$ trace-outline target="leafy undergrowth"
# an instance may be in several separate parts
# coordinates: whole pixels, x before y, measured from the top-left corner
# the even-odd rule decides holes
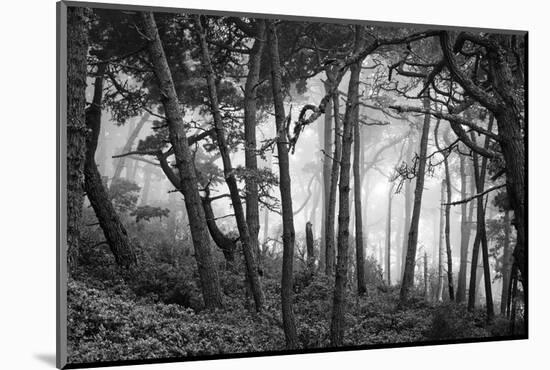
[[[71,363],[189,356],[284,350],[284,339],[279,301],[280,293],[278,281],[265,279],[264,283],[265,309],[259,314],[246,310],[242,294],[225,295],[224,310],[207,311],[159,301],[150,296],[141,296],[120,280],[118,284],[89,283],[91,279],[70,281],[68,286],[69,322],[69,359]],[[399,290],[395,287],[383,292],[370,285],[368,295],[358,297],[349,291],[347,295],[346,332],[344,346],[417,342],[452,339],[485,337],[499,335],[498,324],[486,328],[484,315],[480,310],[470,314],[462,305],[444,304],[433,306],[419,298],[405,310],[396,310]],[[294,308],[298,335],[302,348],[316,348],[329,347],[329,325],[331,308],[333,280],[324,276],[312,278],[307,284],[295,284],[295,301]]]

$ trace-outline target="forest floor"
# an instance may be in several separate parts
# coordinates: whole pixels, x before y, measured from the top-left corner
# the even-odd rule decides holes
[[[210,311],[200,310],[200,295],[195,287],[179,285],[175,292],[166,288],[174,283],[170,276],[172,269],[164,264],[152,274],[143,270],[130,281],[108,269],[90,274],[81,271],[70,279],[68,285],[68,350],[70,363],[149,359],[284,350],[285,346],[281,317],[279,279],[264,279],[265,309],[257,314],[246,302],[242,275],[225,271],[220,273],[225,296],[223,310]],[[409,343],[418,343],[429,341],[495,337],[505,334],[508,321],[498,318],[488,326],[483,310],[468,312],[465,306],[448,303],[430,303],[418,294],[405,310],[396,310],[400,288],[370,284],[367,294],[359,297],[349,289],[347,295],[345,346]],[[333,281],[322,274],[311,277],[298,273],[295,280],[294,309],[301,348],[308,349],[329,347],[329,334]]]

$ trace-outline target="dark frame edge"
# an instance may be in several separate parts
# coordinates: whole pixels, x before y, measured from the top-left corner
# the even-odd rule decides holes
[[[345,24],[360,24],[393,27],[412,27],[420,29],[427,29],[434,28],[454,31],[463,30],[487,32],[506,34],[518,34],[522,35],[529,31],[525,30],[506,29],[460,26],[453,26],[436,24],[418,23],[394,22],[363,19],[341,18],[335,18],[316,16],[306,16],[291,14],[258,13],[250,12],[208,9],[199,9],[179,7],[151,6],[143,5],[121,4],[105,3],[89,1],[82,1],[60,0],[68,6],[96,8],[119,10],[145,11],[169,13],[186,12],[190,12],[194,14],[224,16],[232,16],[249,17],[295,21],[323,22]]]
[[[61,1],[56,3],[56,86],[56,195],[56,226],[57,230],[56,235],[56,367],[62,370],[67,364],[67,287],[66,240],[66,197],[66,109],[66,89],[67,67],[66,63],[67,47],[67,11],[68,3]]]

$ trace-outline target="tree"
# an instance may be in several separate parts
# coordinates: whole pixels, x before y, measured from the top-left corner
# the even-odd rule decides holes
[[[247,280],[250,286],[255,303],[256,311],[261,311],[263,303],[263,296],[254,255],[254,251],[250,241],[251,239],[236,179],[230,157],[228,146],[226,139],[226,133],[219,106],[218,96],[216,84],[216,79],[212,66],[205,34],[202,24],[201,18],[198,14],[195,18],[195,23],[202,53],[202,64],[206,74],[210,105],[210,109],[214,120],[214,130],[216,134],[216,139],[223,164],[224,178],[230,192],[230,196],[234,211],[245,262]]]
[[[394,187],[393,182],[390,186],[388,193],[388,206],[387,210],[386,231],[386,261],[387,277],[388,285],[392,286],[391,285],[391,236],[392,206],[392,198]]]
[[[468,249],[470,237],[471,223],[471,217],[468,217],[468,204],[465,202],[461,204],[461,228],[460,265],[458,277],[458,281],[456,299],[457,303],[465,301],[466,295],[466,281],[467,275],[468,253]],[[467,191],[466,160],[463,155],[459,155],[460,165],[461,193],[461,199],[466,199]]]
[[[97,71],[97,76],[95,79],[93,100],[86,112],[86,125],[90,131],[87,138],[86,153],[86,157],[84,169],[85,179],[85,188],[86,194],[94,211],[104,235],[117,264],[122,267],[127,268],[137,264],[136,256],[128,236],[126,229],[120,220],[110,200],[95,162],[95,157],[101,125],[101,116],[104,72],[107,64],[100,64]]]
[[[76,265],[79,248],[81,215],[82,215],[85,153],[86,147],[86,137],[87,129],[85,121],[85,111],[86,101],[85,96],[87,68],[86,59],[88,48],[88,36],[86,24],[87,16],[86,8],[68,6],[67,12],[67,133],[67,249],[67,259],[69,271]]]
[[[359,119],[355,119],[353,130],[354,135],[353,152],[353,167],[354,189],[355,228],[356,260],[357,292],[360,296],[366,292],[366,285],[364,267],[365,263],[364,252],[363,229],[362,211],[361,192],[362,188],[361,183],[361,166],[362,162],[361,139],[361,132]]]
[[[124,146],[121,153],[125,153],[130,152],[136,139],[146,123],[149,119],[150,115],[147,111],[139,120],[134,128],[130,130],[130,134],[128,137],[127,141]],[[116,180],[116,179],[120,178],[122,171],[126,166],[126,162],[125,158],[119,158],[117,162],[112,180]]]
[[[275,113],[277,149],[279,169],[281,202],[283,227],[283,262],[281,286],[281,303],[286,346],[288,350],[298,348],[298,341],[292,304],[293,296],[292,288],[293,280],[293,267],[295,236],[293,217],[291,191],[291,180],[289,168],[289,153],[287,128],[282,91],[282,84],[281,69],[278,45],[277,31],[273,21],[266,21],[272,80],[273,97]]]
[[[353,132],[354,122],[358,120],[359,108],[359,81],[363,59],[361,58],[350,66],[350,76],[348,88],[346,107],[343,123],[342,148],[342,153],[340,161],[339,203],[338,226],[338,248],[335,283],[333,300],[331,326],[330,331],[330,340],[332,346],[339,346],[343,345],[345,304],[345,288],[347,281],[349,230],[350,206],[349,200],[350,186],[350,166],[351,152],[353,140]],[[363,49],[364,45],[364,30],[362,26],[355,26],[355,47],[354,52],[356,53]]]
[[[144,11],[141,15],[148,44],[149,57],[153,67],[160,91],[161,101],[164,107],[169,133],[169,137],[176,159],[176,167],[179,173],[180,183],[179,189],[183,192],[186,206],[195,253],[205,306],[210,309],[222,307],[222,298],[218,274],[212,259],[204,212],[197,186],[197,178],[191,154],[188,146],[186,134],[182,118],[182,113],[170,71],[161,42],[153,13]]]
[[[424,186],[424,180],[426,168],[427,153],[428,137],[429,139],[430,118],[430,114],[425,114],[422,129],[422,133],[420,141],[420,150],[418,162],[418,169],[417,173],[412,216],[411,223],[409,230],[408,242],[406,256],[406,260],[400,292],[399,306],[403,307],[409,299],[410,291],[414,284],[414,271],[416,263],[416,255],[419,223],[420,219],[421,205]],[[423,105],[425,109],[429,109],[430,103],[429,96],[426,94],[423,100]]]

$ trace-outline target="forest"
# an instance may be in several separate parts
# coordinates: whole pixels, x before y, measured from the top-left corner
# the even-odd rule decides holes
[[[527,282],[526,143],[526,33],[433,27],[323,21],[106,9],[69,6],[67,10],[67,101],[66,154],[67,176],[68,353],[70,364],[124,360],[162,359],[249,353],[306,351],[327,348],[367,348],[371,346],[524,338],[527,334]]]

